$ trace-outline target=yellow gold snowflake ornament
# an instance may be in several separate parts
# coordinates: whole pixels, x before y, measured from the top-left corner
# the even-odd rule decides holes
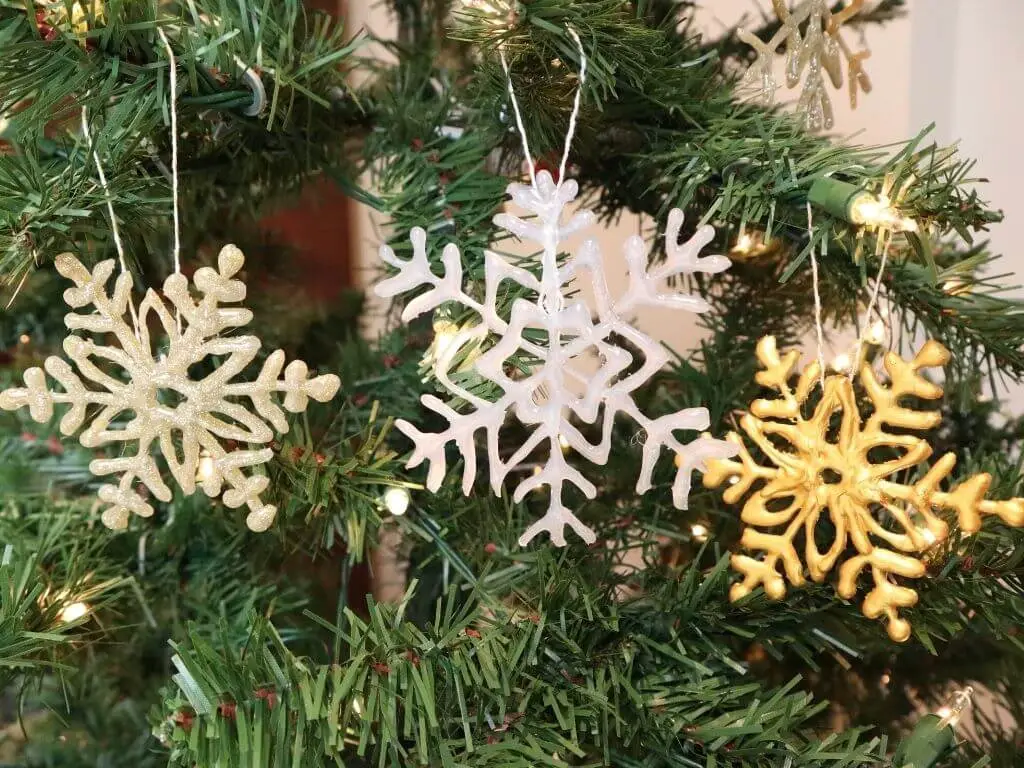
[[[0,392],[0,409],[13,410],[27,406],[34,421],[45,422],[53,416],[54,404],[71,405],[59,423],[62,434],[72,435],[88,420],[79,442],[89,449],[119,442],[137,443],[137,449],[112,458],[95,458],[89,465],[94,475],[119,475],[118,485],[102,485],[97,495],[108,504],[101,517],[109,528],[125,528],[130,512],[147,518],[154,512],[135,486],[140,480],[159,501],[171,501],[172,493],[162,477],[152,451],[158,450],[184,494],[195,492],[201,451],[205,466],[200,478],[203,491],[214,498],[226,483],[223,500],[228,507],[248,506],[247,526],[258,532],[270,527],[277,509],[259,498],[269,481],[265,475],[246,475],[241,469],[264,464],[272,458],[272,449],[234,449],[231,443],[264,444],[271,441],[275,430],[286,433],[289,424],[272,396],[283,392],[286,411],[304,412],[310,398],[323,402],[332,398],[341,384],[335,375],[309,377],[306,363],[296,360],[283,369],[285,354],[280,349],[269,355],[255,381],[232,382],[254,360],[262,344],[257,336],[219,336],[222,331],[247,325],[253,317],[249,309],[219,306],[243,301],[247,292],[245,283],[231,278],[241,270],[245,256],[230,244],[220,251],[217,270],[205,266],[196,271],[193,282],[202,298],[193,300],[186,277],[175,273],[165,280],[163,292],[176,311],[174,315],[157,293],[150,289],[136,311],[131,301],[132,276],[122,272],[109,295],[106,287],[115,267],[113,259],[99,263],[91,273],[70,253],[56,257],[56,270],[76,284],[64,292],[65,302],[74,309],[92,306],[95,311],[65,315],[67,328],[112,336],[111,346],[72,334],[64,339],[64,351],[75,367],[57,355],[47,358],[43,368],[29,368],[24,375],[26,387]],[[193,380],[190,368],[210,357],[225,359],[204,379]],[[161,327],[169,342],[165,352],[153,348],[148,321],[152,318]],[[47,388],[46,373],[60,384],[62,392]],[[255,413],[238,400],[247,398]]]
[[[1010,525],[1024,526],[1024,500],[992,501],[984,498],[992,479],[989,474],[974,474],[948,492],[939,488],[957,461],[952,453],[944,455],[913,485],[892,478],[923,464],[933,451],[925,439],[905,431],[933,429],[942,417],[937,411],[919,411],[903,403],[903,398],[940,399],[944,390],[920,376],[920,369],[943,366],[950,358],[946,348],[929,340],[909,363],[890,351],[883,360],[890,383],[885,387],[868,363],[861,364],[858,379],[871,405],[865,417],[860,414],[851,377],[838,373],[825,377],[822,397],[812,409],[809,402],[822,377],[818,362],[812,362],[801,373],[793,390],[789,382],[800,355],[794,350],[780,357],[773,336],[762,338],[756,351],[764,369],[756,374],[756,382],[779,393],[777,398],[755,400],[741,420],[742,429],[767,459],[763,466],[750,455],[740,436],[732,432],[727,438],[742,447],[736,460],[710,459],[702,481],[711,488],[729,482],[722,498],[733,504],[749,494],[741,515],[746,526],[740,544],[763,557],[733,554],[732,566],[745,577],[731,588],[730,599],[739,600],[760,585],[772,600],[785,596],[785,581],[797,587],[805,582],[805,568],[815,582],[822,582],[840,560],[837,592],[846,600],[855,596],[859,575],[869,568],[873,584],[861,607],[867,618],[885,617],[889,636],[898,643],[909,639],[911,624],[899,616],[899,609],[914,605],[919,597],[914,589],[896,583],[892,577],[921,578],[927,571],[921,555],[950,534],[947,523],[937,514],[943,510],[954,512],[963,532],[977,532],[985,515],[997,515]],[[804,558],[798,553],[796,540],[802,532]]]

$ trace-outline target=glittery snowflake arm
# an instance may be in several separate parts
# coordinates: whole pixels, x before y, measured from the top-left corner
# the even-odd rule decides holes
[[[335,375],[310,378],[303,362],[294,360],[279,379],[285,358],[281,350],[271,354],[254,382],[233,382],[259,353],[260,341],[254,336],[219,336],[225,330],[246,325],[252,318],[250,310],[220,304],[245,300],[245,284],[233,278],[241,269],[245,259],[237,248],[228,245],[219,253],[217,269],[206,267],[197,270],[193,280],[202,298],[194,302],[185,276],[175,273],[164,282],[164,293],[175,310],[174,315],[155,291],[149,290],[136,311],[130,301],[131,277],[124,273],[117,278],[112,296],[105,289],[114,269],[114,261],[100,262],[91,273],[68,253],[56,258],[57,271],[75,283],[63,296],[73,310],[92,306],[93,312],[67,314],[65,321],[69,329],[113,335],[119,346],[108,346],[74,335],[66,337],[63,349],[79,374],[63,359],[53,356],[46,359],[43,369],[60,384],[62,391],[49,391],[44,370],[35,367],[25,372],[26,387],[0,392],[0,407],[9,410],[27,406],[33,419],[43,422],[52,416],[54,403],[70,406],[59,427],[68,436],[82,427],[91,406],[98,407],[79,439],[86,448],[135,441],[134,452],[126,447],[118,457],[93,459],[89,470],[97,476],[119,475],[118,485],[102,485],[98,495],[107,505],[102,518],[109,527],[124,528],[130,513],[151,516],[154,508],[143,498],[135,481],[140,481],[159,501],[171,501],[172,495],[152,454],[157,450],[162,454],[174,479],[186,494],[194,493],[201,451],[211,462],[201,479],[204,492],[215,497],[226,483],[223,499],[227,507],[249,506],[248,526],[261,531],[271,524],[277,509],[259,499],[269,480],[263,475],[248,476],[240,470],[266,463],[273,457],[271,449],[227,449],[224,442],[267,443],[274,436],[264,419],[280,432],[288,431],[288,423],[272,396],[283,392],[285,411],[304,411],[309,398],[326,402],[341,384]],[[192,380],[188,369],[210,357],[226,359],[204,380]],[[164,353],[153,354],[151,317],[170,341]],[[178,405],[170,405],[158,396],[161,390],[174,391]],[[237,399],[248,398],[257,414],[244,407]]]

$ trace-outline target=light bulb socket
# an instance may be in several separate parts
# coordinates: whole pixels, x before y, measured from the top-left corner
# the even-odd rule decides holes
[[[927,714],[920,719],[912,731],[899,745],[894,754],[892,762],[893,767],[913,766],[917,768],[932,768],[952,752],[955,747],[955,733],[952,726],[943,724],[943,720],[938,714]]]
[[[835,217],[851,223],[860,223],[855,221],[853,212],[856,204],[859,200],[866,198],[873,199],[872,195],[856,185],[846,182],[831,178],[819,178],[812,185],[808,194],[808,201],[814,206]]]

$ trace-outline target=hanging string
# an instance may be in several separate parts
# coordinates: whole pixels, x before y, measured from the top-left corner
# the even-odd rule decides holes
[[[97,168],[99,180],[103,191],[112,229],[112,235],[119,260],[121,273],[128,273],[125,256],[125,251],[121,237],[117,218],[114,211],[112,199],[102,163],[94,146],[88,121],[87,107],[83,106],[81,112],[81,125],[88,149]]]
[[[576,43],[580,57],[579,86],[575,92],[574,102],[559,169],[558,183],[561,184],[565,176],[571,145],[576,129],[581,103],[582,92],[585,84],[588,60],[580,38],[573,26],[566,27],[570,35]]]
[[[576,92],[559,168],[558,184],[561,184],[566,172],[572,141],[576,132],[581,103],[583,87],[585,83],[588,63],[588,59],[580,37],[573,27],[568,25],[567,29],[577,46],[580,58],[579,87]],[[532,185],[536,187],[536,171],[519,103],[513,85],[510,68],[503,48],[499,46],[499,56],[506,78],[508,91],[518,132],[520,137]]]
[[[499,56],[506,76],[507,88],[523,150],[532,186],[537,186],[535,166],[529,146],[528,139],[518,101],[515,93],[510,70],[503,48],[499,46]]]
[[[867,309],[864,326],[858,334],[858,337],[854,362],[849,373],[851,380],[856,370],[859,366],[864,342],[865,333],[871,322],[871,317],[878,299],[882,282],[883,275],[886,267],[889,254],[889,242],[887,239],[880,263],[879,269],[875,278],[875,282]]]
[[[86,142],[87,150],[90,154],[97,168],[98,176],[104,196],[111,224],[111,231],[119,261],[120,270],[122,274],[128,274],[125,251],[107,179],[97,151],[94,145],[89,124],[87,107],[83,105],[81,111],[81,124],[82,132]],[[128,307],[133,326],[134,333],[137,339],[141,339],[140,326],[136,309],[133,302],[129,300]]]
[[[556,314],[564,308],[564,299],[558,281],[557,255],[553,248],[546,248],[542,258],[542,274],[539,301],[542,308],[550,314]],[[558,185],[563,183],[572,142],[576,130],[587,66],[587,58],[580,37],[570,25],[568,32],[576,43],[579,51],[580,61],[579,87],[576,93],[567,131],[559,170]],[[520,136],[532,186],[537,190],[537,180],[534,161],[530,151],[528,139],[522,114],[512,81],[510,69],[503,49],[499,47],[499,55],[507,80],[507,86],[517,128]]]
[[[167,37],[162,28],[157,27],[157,32],[167,52],[169,64],[171,138],[172,160],[172,192],[173,208],[174,242],[173,250],[174,270],[176,274],[181,273],[180,255],[181,243],[179,184],[177,108],[177,84],[176,61],[172,48]]]
[[[824,353],[824,334],[822,318],[822,306],[819,283],[819,269],[813,241],[813,216],[810,202],[806,203],[808,226],[808,233],[810,240],[810,255],[812,270],[812,279],[815,308],[815,322],[817,341],[817,357],[820,370],[820,379],[823,390],[825,381],[826,371]]]

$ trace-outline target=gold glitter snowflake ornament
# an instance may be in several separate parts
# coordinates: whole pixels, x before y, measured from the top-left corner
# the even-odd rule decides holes
[[[737,36],[755,50],[757,57],[744,76],[744,83],[757,89],[762,100],[769,104],[774,102],[777,85],[774,73],[774,61],[778,50],[784,45],[786,54],[785,70],[786,84],[792,89],[804,82],[797,108],[810,130],[832,129],[834,122],[832,104],[825,83],[826,73],[836,89],[843,85],[842,63],[846,60],[851,108],[856,108],[858,91],[870,92],[872,84],[862,64],[871,54],[865,50],[855,52],[847,45],[841,33],[841,27],[855,17],[864,8],[865,0],[852,0],[841,10],[833,13],[830,0],[802,0],[791,8],[785,0],[771,0],[780,25],[770,40],[763,41],[748,31],[740,30]]]
[[[243,301],[246,294],[246,284],[233,278],[243,266],[245,256],[231,244],[220,251],[217,269],[204,267],[196,271],[193,281],[202,298],[193,300],[187,279],[179,273],[169,276],[162,287],[174,314],[155,291],[149,290],[137,310],[131,300],[132,277],[122,272],[109,295],[106,287],[115,267],[113,259],[99,263],[91,273],[70,253],[56,257],[57,271],[76,285],[63,293],[70,308],[94,307],[92,312],[66,314],[67,328],[112,336],[111,346],[72,334],[64,340],[64,351],[74,366],[56,355],[45,359],[44,369],[32,368],[25,372],[25,387],[0,392],[0,407],[9,411],[28,406],[32,419],[43,423],[52,417],[55,404],[71,406],[59,422],[62,434],[71,435],[89,421],[79,439],[83,446],[93,448],[120,442],[138,444],[115,458],[94,458],[89,471],[98,476],[119,475],[118,485],[102,485],[97,495],[108,504],[101,517],[109,528],[125,528],[130,512],[147,518],[154,512],[135,487],[138,480],[160,501],[170,501],[173,493],[164,480],[152,451],[158,451],[184,494],[195,492],[201,452],[205,461],[200,486],[209,497],[221,495],[228,508],[248,506],[247,526],[256,532],[269,528],[277,509],[259,499],[268,482],[266,475],[245,475],[243,468],[264,464],[272,458],[272,449],[234,449],[232,443],[264,444],[271,441],[275,430],[286,433],[289,424],[274,399],[275,393],[284,393],[284,408],[292,413],[304,411],[310,398],[323,402],[332,398],[341,384],[334,374],[309,378],[306,364],[296,359],[283,370],[285,355],[280,349],[268,357],[255,381],[233,381],[255,358],[262,344],[256,336],[219,337],[220,332],[249,324],[253,314],[245,308],[219,306]],[[225,358],[205,379],[193,380],[189,369],[209,357]],[[169,341],[166,351],[153,349],[149,320],[155,320]],[[62,392],[47,388],[46,373],[60,384]]]
[[[837,591],[845,599],[854,597],[861,572],[870,569],[873,587],[863,600],[862,611],[869,618],[885,617],[890,638],[901,643],[911,635],[910,623],[899,616],[899,609],[914,605],[919,597],[913,589],[896,583],[893,577],[922,578],[927,570],[922,555],[950,534],[940,511],[954,512],[961,529],[969,533],[979,530],[983,515],[997,515],[1010,525],[1024,526],[1024,500],[992,501],[984,498],[992,479],[988,474],[974,474],[948,492],[939,489],[957,461],[952,453],[942,456],[913,484],[901,482],[899,474],[921,466],[933,452],[926,440],[907,431],[933,429],[942,417],[937,411],[921,411],[904,404],[904,398],[940,399],[944,390],[920,376],[920,369],[943,366],[950,358],[946,348],[929,340],[909,363],[890,351],[883,360],[890,383],[885,387],[869,364],[861,365],[858,379],[870,405],[865,418],[859,411],[852,378],[839,372],[825,377],[822,398],[811,408],[809,402],[820,381],[821,371],[816,361],[805,367],[792,390],[789,382],[800,354],[793,350],[780,358],[773,336],[761,339],[756,353],[764,369],[756,374],[757,383],[780,393],[776,399],[757,399],[741,420],[742,429],[765,457],[763,465],[753,458],[736,432],[727,437],[741,447],[737,460],[709,460],[704,484],[713,487],[730,482],[722,497],[731,504],[750,494],[744,506],[742,546],[763,556],[733,555],[732,564],[745,578],[733,586],[730,597],[736,601],[762,585],[770,598],[781,599],[786,593],[785,581],[795,586],[803,585],[805,567],[812,580],[821,583],[840,561]],[[802,534],[804,553],[802,561],[795,542]]]

